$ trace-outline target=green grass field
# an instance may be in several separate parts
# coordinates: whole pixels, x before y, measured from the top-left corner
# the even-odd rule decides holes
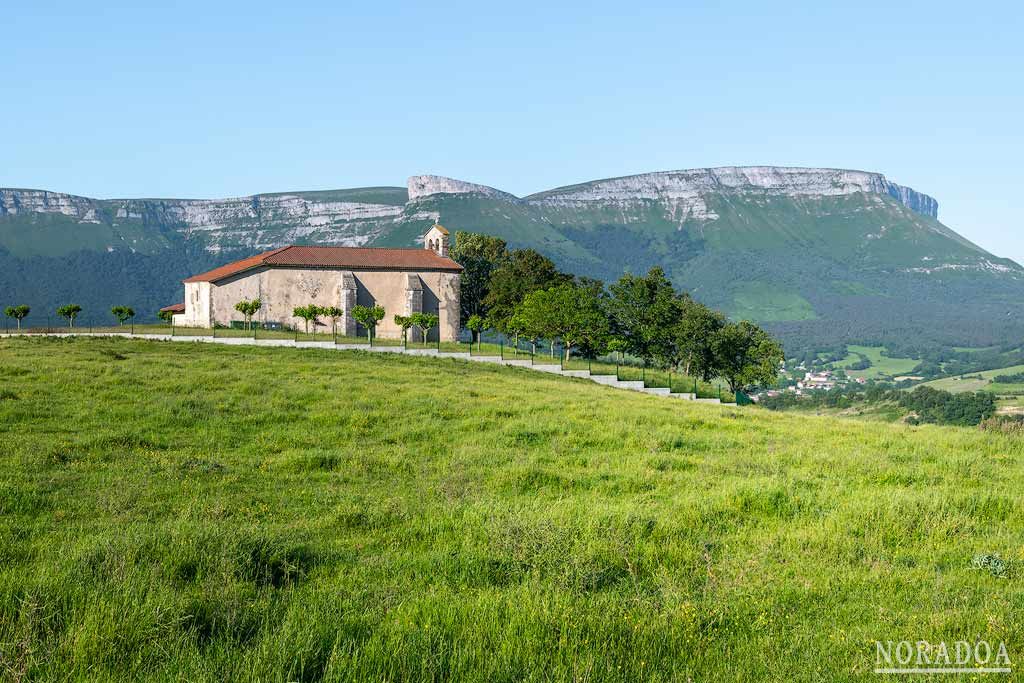
[[[36,338],[0,339],[0,678],[15,680],[312,681],[550,681],[790,681],[875,680],[875,640],[1005,640],[1015,664],[1024,643],[1024,598],[1019,567],[1023,557],[1024,441],[977,430],[880,424],[696,404],[601,387],[590,382],[465,361],[312,349],[260,348],[114,339]],[[979,553],[997,553],[1010,563],[1008,579],[971,567]]]
[[[894,358],[883,355],[884,347],[873,347],[854,345],[848,345],[848,357],[833,364],[834,369],[841,369],[860,360],[860,355],[864,355],[871,361],[872,365],[869,369],[861,371],[846,370],[847,374],[852,377],[862,377],[866,379],[875,379],[885,377],[893,377],[902,375],[911,372],[921,361],[905,358]]]
[[[1001,412],[1020,412],[1024,407],[1024,384],[1020,383],[1009,384],[992,382],[993,378],[1000,375],[1009,375],[1024,372],[1024,364],[1009,367],[967,374],[962,380],[959,376],[938,379],[923,384],[931,387],[957,393],[972,391],[985,391],[996,394],[999,398],[997,402]]]
[[[992,391],[996,393],[1018,389],[1024,390],[1024,385],[992,384],[991,380],[995,377],[1001,375],[1010,375],[1024,372],[1024,364],[1009,367],[967,374],[963,380],[958,376],[939,379],[924,383],[925,386],[957,393],[969,391]]]

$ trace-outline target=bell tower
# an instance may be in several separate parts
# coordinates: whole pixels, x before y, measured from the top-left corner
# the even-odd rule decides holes
[[[435,222],[424,236],[424,248],[433,251],[443,257],[448,257],[449,245],[449,232],[441,225]]]

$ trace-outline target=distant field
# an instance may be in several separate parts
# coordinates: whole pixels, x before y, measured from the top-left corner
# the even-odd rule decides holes
[[[849,376],[870,379],[903,375],[908,373],[921,362],[917,360],[904,358],[892,358],[882,355],[885,347],[873,347],[853,345],[848,345],[848,357],[833,364],[834,368],[841,369],[860,360],[859,354],[863,354],[871,361],[872,367],[866,370],[858,371],[846,371]]]
[[[1022,566],[1024,559],[1024,440],[974,429],[913,427],[696,404],[628,392],[525,370],[452,360],[329,350],[219,346],[198,343],[39,338],[0,339],[0,674],[4,680],[311,681],[871,681],[876,640],[1006,641],[1016,665],[1024,638]],[[1010,563],[1009,579],[972,567],[972,558],[994,552]]]
[[[818,317],[810,303],[798,293],[764,282],[750,282],[739,285],[735,294],[730,314],[733,318],[740,319],[764,321],[783,321],[810,320]]]
[[[1024,393],[1024,384],[1004,385],[995,385],[990,383],[991,379],[999,375],[1009,375],[1024,372],[1024,364],[1010,367],[971,373],[964,380],[957,377],[943,378],[924,383],[927,386],[956,393],[971,391],[991,391],[995,393]],[[975,379],[978,375],[983,379]]]

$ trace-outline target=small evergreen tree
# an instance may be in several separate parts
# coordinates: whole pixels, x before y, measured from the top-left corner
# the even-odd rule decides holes
[[[439,324],[439,316],[435,314],[425,313],[416,313],[411,316],[413,324],[420,329],[422,337],[422,343],[427,344],[428,331]]]
[[[111,308],[111,312],[119,322],[119,326],[123,326],[125,322],[135,317],[135,312],[131,307],[125,306],[116,306]]]
[[[9,306],[5,309],[6,316],[15,319],[17,323],[17,329],[21,331],[21,321],[28,316],[31,310],[29,306],[22,304],[23,305]]]
[[[368,341],[372,342],[376,326],[385,317],[385,311],[383,307],[379,306],[362,306],[358,305],[353,308],[353,317],[367,329]]]
[[[404,316],[395,314],[394,319],[394,323],[400,327],[402,336],[403,346],[407,346],[407,337],[409,328],[413,326],[413,322],[411,316]]]
[[[484,319],[478,315],[471,315],[468,319],[466,325],[473,335],[473,341],[477,343],[478,349],[480,346],[480,339],[481,333],[485,328]]]
[[[344,318],[344,312],[339,306],[330,306],[322,309],[323,315],[331,319],[332,330],[332,334],[336,333],[338,320]]]
[[[314,333],[318,318],[321,314],[321,308],[313,304],[294,308],[293,313],[294,316],[304,320],[305,326],[305,333],[309,334],[309,325],[311,321],[314,326]]]
[[[82,310],[81,306],[77,304],[68,304],[58,308],[56,313],[60,316],[68,320],[70,329],[74,327],[74,320]]]
[[[243,314],[245,321],[245,325],[246,329],[252,329],[252,317],[261,309],[262,305],[260,298],[257,298],[252,300],[242,300],[235,304],[235,309]]]
[[[157,316],[159,319],[171,324],[173,321],[174,312],[170,311],[162,311],[158,311]]]

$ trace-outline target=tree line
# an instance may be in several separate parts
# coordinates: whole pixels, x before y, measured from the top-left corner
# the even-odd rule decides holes
[[[75,321],[83,311],[82,305],[72,303],[63,305],[56,309],[56,315],[67,320],[70,328],[74,327]],[[13,306],[7,306],[4,311],[6,316],[16,321],[18,330],[20,330],[22,322],[31,312],[31,307],[24,304]],[[111,308],[111,313],[117,320],[120,326],[124,324],[135,317],[136,313],[132,307],[120,305]]]
[[[511,250],[501,238],[459,231],[451,256],[464,267],[461,282],[461,317],[464,325],[473,331],[475,338],[490,328],[514,339],[517,345],[524,338],[536,352],[538,340],[560,341],[566,358],[573,352],[591,358],[611,352],[626,353],[654,367],[668,368],[707,381],[722,377],[734,392],[755,385],[774,385],[784,350],[766,331],[748,321],[732,322],[725,315],[694,300],[687,292],[677,292],[660,267],[651,268],[646,275],[627,274],[607,286],[600,280],[560,272],[549,258],[532,249]]]

